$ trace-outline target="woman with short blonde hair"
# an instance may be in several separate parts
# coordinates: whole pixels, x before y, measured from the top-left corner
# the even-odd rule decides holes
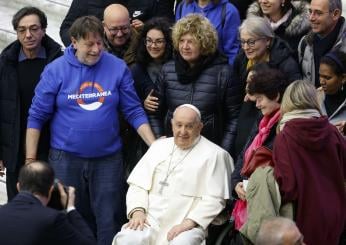
[[[238,28],[241,22],[238,11],[234,5],[228,0],[182,0],[177,6],[175,12],[176,16],[176,21],[178,21],[184,17],[188,16],[190,14],[200,14],[206,17],[210,22],[215,29],[218,38],[218,42],[216,48],[227,56],[229,64],[233,64],[235,58],[238,52],[239,48],[238,32]],[[201,26],[201,30],[204,28]]]
[[[154,93],[158,96],[158,109],[149,113],[149,117],[150,123],[157,137],[172,135],[171,122],[173,111],[180,105],[188,103],[194,105],[201,111],[203,124],[204,124],[201,134],[210,140],[219,145],[229,152],[233,149],[233,144],[235,133],[239,107],[241,100],[240,85],[237,80],[231,80],[231,69],[228,63],[227,57],[220,53],[217,48],[218,38],[215,29],[208,19],[198,14],[190,14],[178,21],[174,26],[172,32],[173,45],[175,50],[174,59],[166,63],[163,67],[157,81],[157,88]]]
[[[179,42],[181,37],[187,33],[191,35],[196,43],[199,45],[201,55],[206,56],[215,53],[217,48],[218,42],[217,32],[208,19],[199,14],[188,14],[187,18],[183,18],[178,21],[174,26],[172,32],[173,45],[176,50],[180,49],[179,48]]]

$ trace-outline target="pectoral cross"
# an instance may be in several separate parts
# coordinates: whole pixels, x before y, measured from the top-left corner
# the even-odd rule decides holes
[[[169,185],[167,181],[167,176],[164,180],[160,181],[159,182],[160,186],[161,185],[159,192],[160,196],[162,194],[163,190],[164,187],[168,187]]]

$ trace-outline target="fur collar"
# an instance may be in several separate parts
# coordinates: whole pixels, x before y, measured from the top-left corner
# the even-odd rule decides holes
[[[308,3],[307,3],[303,1],[293,1],[291,2],[292,6],[292,13],[291,17],[289,17],[286,28],[285,29],[285,34],[288,36],[297,36],[307,32],[310,28],[309,16],[308,7]],[[256,1],[250,5],[247,11],[247,17],[248,17],[252,15],[263,17],[263,14],[260,8],[260,4]]]

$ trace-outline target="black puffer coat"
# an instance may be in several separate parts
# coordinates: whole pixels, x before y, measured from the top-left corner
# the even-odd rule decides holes
[[[21,46],[18,40],[17,40],[4,49],[0,57],[0,87],[1,85],[0,94],[0,160],[3,160],[5,165],[8,170],[13,172],[17,166],[18,160],[20,156],[19,152],[20,144],[23,144],[20,133],[20,100],[18,84],[17,67],[19,53]],[[42,46],[45,48],[47,57],[47,63],[62,55],[61,46],[52,39],[46,35],[42,40]],[[48,151],[49,146],[48,129],[41,133],[39,148],[38,146],[39,151]]]
[[[232,153],[237,121],[241,99],[239,82],[235,80],[231,80],[231,68],[228,64],[227,58],[223,56],[216,56],[210,64],[202,70],[196,80],[187,83],[183,83],[178,80],[178,75],[176,70],[175,61],[170,61],[163,66],[162,70],[157,83],[158,88],[156,92],[159,98],[159,110],[155,113],[149,113],[149,121],[157,137],[163,135],[172,136],[171,121],[173,113],[177,106],[187,103],[193,104],[201,111],[202,119],[204,126],[201,134],[208,139],[219,145],[229,152]]]

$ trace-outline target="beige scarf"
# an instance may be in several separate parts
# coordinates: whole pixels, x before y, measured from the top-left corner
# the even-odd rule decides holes
[[[321,117],[321,115],[319,111],[315,109],[306,109],[304,110],[295,110],[285,113],[282,117],[278,125],[278,132],[282,131],[286,123],[287,122],[293,119],[302,118],[306,118],[306,119],[315,117],[317,118]]]

